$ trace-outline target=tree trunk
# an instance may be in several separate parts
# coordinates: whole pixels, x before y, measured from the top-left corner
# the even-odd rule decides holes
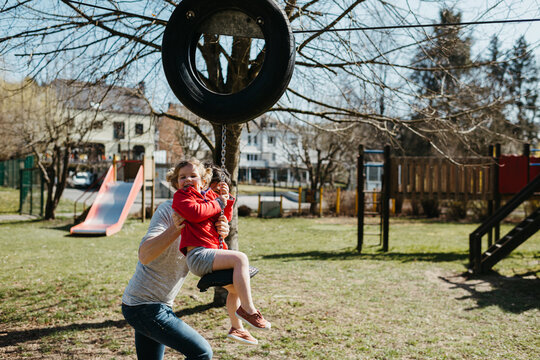
[[[56,147],[53,151],[53,155],[51,163],[40,167],[41,169],[45,169],[47,176],[43,178],[46,179],[47,195],[45,209],[44,220],[50,220],[55,219],[55,211],[59,203],[65,187],[68,174],[69,158],[71,154],[71,148],[68,146],[62,149]]]

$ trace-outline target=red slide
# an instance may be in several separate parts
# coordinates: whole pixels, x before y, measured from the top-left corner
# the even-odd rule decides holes
[[[140,167],[133,182],[114,181],[114,167],[111,165],[104,179],[97,196],[84,222],[75,226],[70,229],[70,234],[87,234],[104,235],[108,236],[120,231],[129,213],[129,211],[142,187],[144,174],[143,166]]]

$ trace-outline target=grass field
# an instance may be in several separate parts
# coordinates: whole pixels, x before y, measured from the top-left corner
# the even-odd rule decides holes
[[[238,193],[241,195],[256,195],[260,193],[266,193],[271,192],[274,190],[273,186],[255,185],[243,184],[239,184],[238,187]],[[278,192],[285,191],[298,191],[298,188],[286,188],[276,187],[276,191]]]
[[[240,248],[248,254],[251,262],[261,270],[252,283],[254,300],[273,325],[270,333],[251,332],[261,341],[259,347],[247,347],[227,340],[228,321],[224,308],[211,307],[212,292],[200,293],[196,290],[196,278],[190,274],[175,303],[175,309],[183,320],[202,333],[212,345],[216,359],[537,359],[540,348],[540,233],[517,249],[511,257],[496,265],[497,274],[471,279],[463,278],[467,258],[468,234],[475,225],[411,221],[392,221],[389,253],[379,253],[376,239],[367,239],[364,255],[355,253],[356,232],[354,219],[337,218],[315,219],[297,218],[271,219],[241,218],[240,223]],[[135,359],[132,330],[125,322],[120,312],[121,294],[135,268],[138,244],[148,225],[129,219],[121,232],[111,237],[68,237],[69,223],[58,220],[51,222],[7,222],[0,225],[0,359]],[[167,349],[165,359],[183,359],[181,355]]]
[[[5,187],[0,187],[0,214],[15,214],[19,212],[19,200],[20,195],[19,190],[11,188]],[[61,198],[58,206],[55,213],[73,213],[74,207],[73,201]],[[40,194],[39,191],[34,191],[34,206],[38,206]],[[34,214],[35,213],[39,214],[39,210],[34,210]],[[44,196],[46,197],[46,192]]]

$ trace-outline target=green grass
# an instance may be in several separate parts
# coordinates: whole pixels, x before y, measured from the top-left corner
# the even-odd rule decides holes
[[[271,192],[275,189],[273,186],[254,185],[243,184],[239,184],[238,187],[238,191],[240,195],[254,195],[265,192]],[[276,187],[276,191],[296,191],[299,189],[297,188],[288,188]]]
[[[0,187],[0,214],[5,213],[3,214],[10,213],[17,213],[19,209],[19,191],[15,189],[7,187]]]
[[[20,193],[18,189],[16,189],[5,187],[0,187],[0,214],[15,214],[19,212]],[[74,202],[63,198],[62,197],[56,209],[56,213],[73,213],[74,207]],[[39,206],[40,191],[33,191],[34,206]],[[34,213],[39,213],[39,210],[34,210],[33,214]],[[46,191],[44,197],[44,201],[46,201]],[[78,207],[81,208],[82,204]]]
[[[355,219],[320,219],[293,218],[273,219],[241,218],[239,227],[241,248],[261,271],[252,282],[254,301],[274,326],[270,332],[252,332],[260,341],[259,347],[248,347],[229,342],[225,337],[229,325],[225,309],[208,306],[212,299],[212,292],[200,293],[196,290],[196,277],[190,275],[175,303],[175,308],[186,322],[203,334],[213,346],[216,359],[531,359],[537,356],[540,343],[538,332],[540,325],[540,232],[495,267],[497,274],[470,279],[462,277],[468,257],[468,235],[475,225],[412,221],[392,221],[390,229],[390,252],[380,253],[376,239],[367,238],[363,254],[355,253],[356,236]],[[19,359],[135,359],[132,330],[124,321],[120,312],[120,298],[136,264],[138,244],[148,225],[129,219],[121,232],[111,237],[68,237],[69,224],[59,220],[51,222],[27,222],[1,223],[0,231],[0,358]],[[183,359],[178,353],[167,349],[166,359]],[[504,225],[502,234],[510,227]]]

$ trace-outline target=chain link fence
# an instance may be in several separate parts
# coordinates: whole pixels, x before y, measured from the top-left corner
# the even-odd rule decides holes
[[[27,156],[26,158],[12,159],[0,162],[0,186],[18,189],[20,193],[19,200],[19,213],[24,214],[37,215],[42,216],[44,204],[44,185],[40,170],[34,167],[34,156]]]

